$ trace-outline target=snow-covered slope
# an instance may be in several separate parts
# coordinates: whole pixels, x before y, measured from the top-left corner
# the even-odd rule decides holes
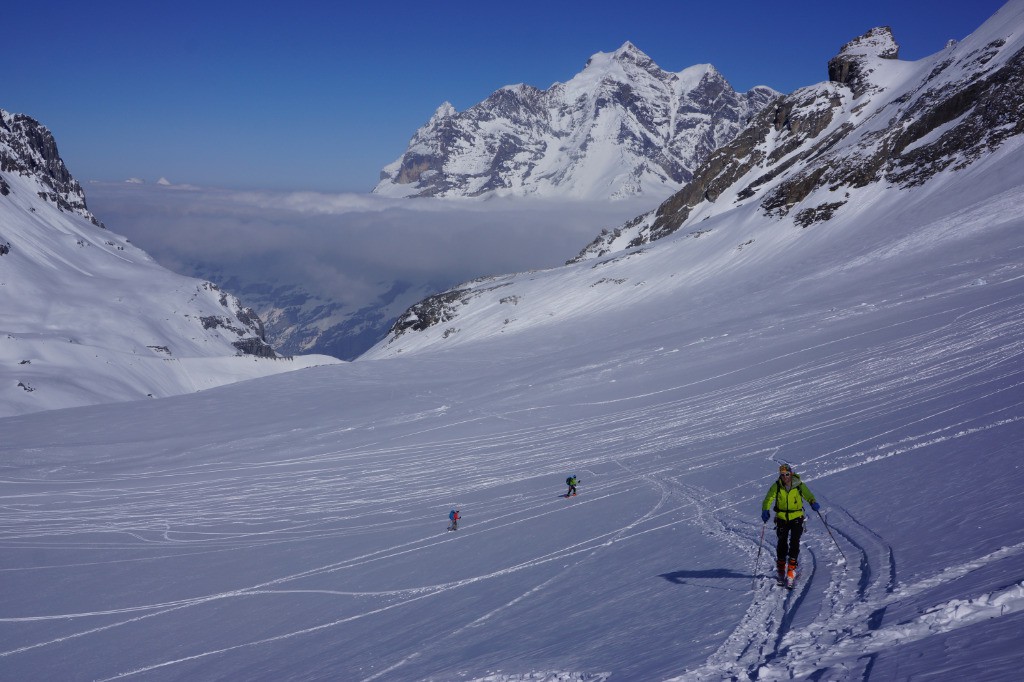
[[[490,305],[510,322],[496,328],[456,321],[457,332],[431,350],[275,376],[195,394],[0,419],[3,475],[0,479],[0,668],[7,679],[476,680],[494,682],[589,680],[1017,680],[1024,661],[1024,524],[1019,497],[1024,481],[1024,288],[1021,148],[1013,139],[991,157],[928,191],[895,194],[887,213],[865,211],[865,230],[764,231],[743,249],[724,224],[702,237],[672,237],[613,262],[597,261],[514,281]],[[837,545],[816,514],[807,522],[797,590],[779,592],[767,577],[774,535],[758,514],[780,460],[793,462],[819,500]],[[570,473],[582,479],[578,498],[561,498]],[[457,533],[444,531],[453,506],[464,515]],[[794,255],[775,263],[785,245]]]
[[[0,371],[0,416],[102,402],[166,396],[336,360],[324,357],[278,359],[264,340],[261,321],[233,296],[204,281],[178,276],[164,269],[122,237],[108,231],[87,209],[83,192],[61,161],[52,134],[30,117],[0,110]]]
[[[461,113],[445,102],[413,137],[405,154],[383,170],[375,192],[392,196],[475,196],[496,194],[607,198],[646,194],[663,197],[691,178],[693,169],[717,147],[730,140],[752,116],[780,93],[762,85],[738,94],[712,65],[696,65],[677,73],[666,72],[628,41],[614,53],[596,53],[581,72],[566,83],[557,83],[544,90],[521,84],[502,88],[482,102]]]

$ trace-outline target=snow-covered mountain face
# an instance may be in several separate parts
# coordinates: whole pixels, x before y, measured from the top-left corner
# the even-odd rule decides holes
[[[985,214],[985,202],[995,201],[1012,215],[1020,207],[1011,190],[1023,165],[1018,151],[1024,129],[1024,8],[1017,2],[1007,5],[967,39],[923,60],[907,63],[895,59],[897,48],[888,29],[877,29],[848,44],[830,64],[830,74],[841,79],[802,89],[766,108],[738,137],[713,153],[686,187],[649,213],[601,235],[564,269],[480,279],[423,300],[398,319],[387,339],[363,356],[369,358],[446,347],[491,334],[515,334],[518,330],[590,314],[651,296],[687,297],[695,317],[729,315],[728,293],[753,270],[765,269],[755,280],[826,284],[825,272],[867,273],[875,263],[894,263],[887,250],[919,248],[915,244],[948,245],[969,235],[951,232],[951,217],[971,207]],[[807,263],[831,252],[844,254],[842,265],[827,261],[823,272],[809,271]],[[650,249],[650,243],[671,235],[675,238],[661,249]]]
[[[826,226],[834,217],[863,210],[862,190],[876,186],[900,191],[927,184],[943,171],[961,171],[1024,131],[1024,55],[1013,7],[1005,7],[972,36],[916,63],[897,60],[898,47],[888,27],[876,28],[846,45],[828,64],[829,82],[801,89],[765,108],[739,136],[713,153],[697,171],[690,183],[655,210],[601,235],[581,252],[577,260],[585,260],[655,241],[680,229],[699,231],[699,222],[744,205],[755,204],[769,225]]]
[[[0,416],[78,405],[171,395],[332,360],[325,358],[281,360],[265,342],[261,320],[234,297],[210,283],[175,275],[156,264],[149,256],[103,226],[87,208],[84,194],[61,160],[52,133],[29,116],[0,112],[0,313]]]
[[[374,192],[391,196],[471,197],[492,194],[607,198],[646,194],[664,197],[690,180],[694,169],[716,148],[731,140],[756,113],[780,94],[762,85],[738,94],[712,65],[696,65],[676,74],[665,71],[629,42],[613,53],[596,53],[576,77],[543,90],[521,84],[502,88],[482,102],[461,113],[445,102],[414,136],[405,154],[383,170]]]

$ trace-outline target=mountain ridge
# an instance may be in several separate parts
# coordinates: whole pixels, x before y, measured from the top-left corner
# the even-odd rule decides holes
[[[762,85],[738,94],[712,65],[696,65],[677,73],[666,72],[629,41],[615,51],[591,55],[582,71],[566,82],[556,82],[545,91],[523,83],[501,87],[484,100],[461,113],[446,101],[414,135],[405,154],[384,169],[374,192],[391,196],[477,197],[493,194],[520,196],[618,197],[668,193],[690,178],[693,169],[711,150],[733,137],[751,116],[780,94]]]

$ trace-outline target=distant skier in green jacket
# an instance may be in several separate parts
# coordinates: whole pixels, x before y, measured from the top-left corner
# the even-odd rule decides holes
[[[803,500],[809,502],[813,510],[818,511],[819,505],[811,492],[789,465],[784,464],[779,467],[779,477],[769,489],[762,504],[762,520],[766,524],[770,517],[769,509],[773,506],[776,513],[777,553],[777,569],[779,582],[792,586],[798,564],[799,543],[804,527],[804,519]]]

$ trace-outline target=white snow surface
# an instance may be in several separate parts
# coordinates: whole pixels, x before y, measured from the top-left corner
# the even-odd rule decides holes
[[[703,237],[678,235],[612,259],[495,279],[455,322],[457,332],[409,334],[359,360],[171,397],[0,418],[0,574],[0,675],[5,679],[480,680],[1019,679],[1024,611],[1024,445],[1024,168],[1020,140],[1010,140],[993,156],[911,192],[866,188],[859,212],[809,229],[759,223],[741,211],[708,219]],[[795,591],[773,587],[774,533],[759,518],[761,501],[781,461],[793,463],[823,506],[808,521]],[[569,473],[581,478],[578,497],[562,498]],[[457,533],[445,531],[452,507],[464,515]]]

